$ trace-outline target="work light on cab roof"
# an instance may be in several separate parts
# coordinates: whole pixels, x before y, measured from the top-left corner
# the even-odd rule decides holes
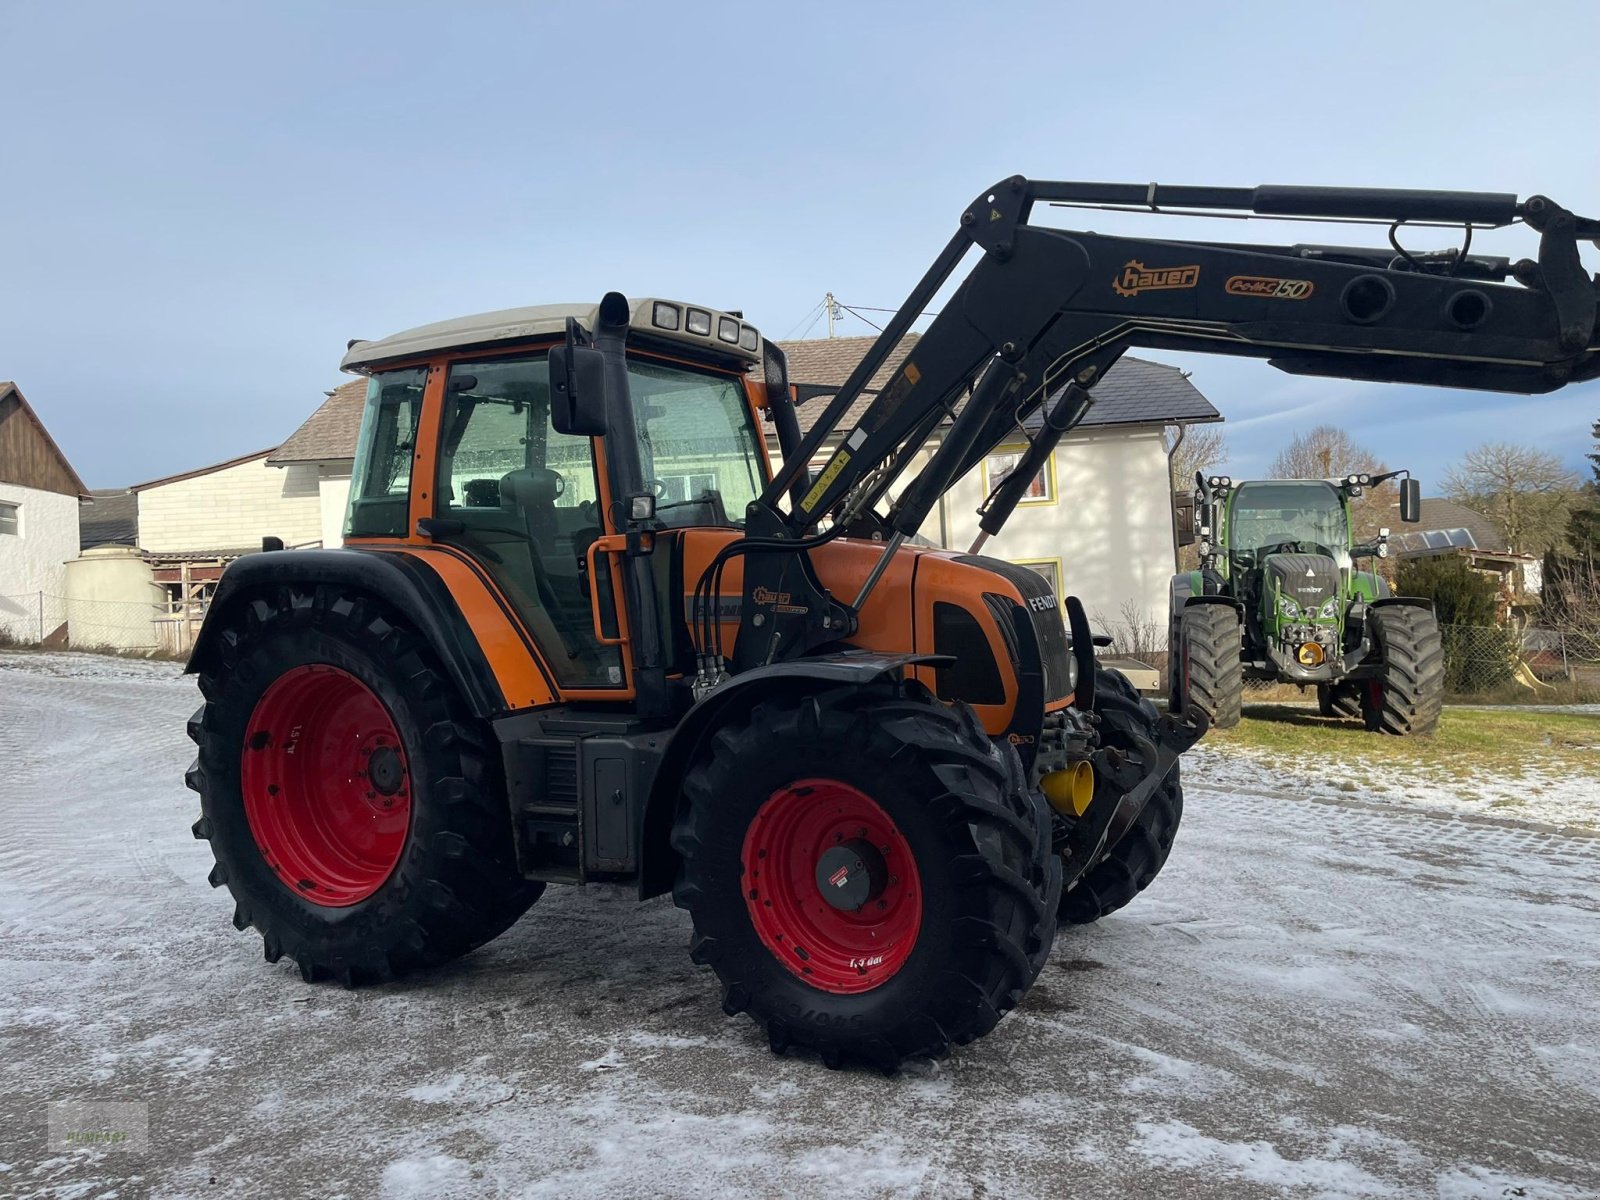
[[[484,348],[564,335],[569,317],[589,329],[598,325],[599,304],[553,304],[497,310],[428,324],[372,341],[352,340],[341,363],[342,369],[365,374],[388,364],[440,352]],[[669,299],[645,298],[629,302],[629,337],[645,344],[658,341],[661,349],[690,350],[694,357],[730,358],[743,367],[758,360],[762,339],[757,329],[738,314]]]

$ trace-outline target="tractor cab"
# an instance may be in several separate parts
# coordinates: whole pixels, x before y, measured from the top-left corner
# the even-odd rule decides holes
[[[1281,655],[1300,666],[1316,667],[1336,655],[1340,644],[1342,586],[1351,568],[1348,497],[1337,487],[1322,479],[1246,482],[1233,491],[1223,507],[1221,566],[1226,575],[1237,580],[1247,623],[1275,657]]]
[[[618,614],[618,591],[606,553],[632,533],[650,538],[688,527],[712,527],[737,537],[748,505],[765,485],[769,471],[757,417],[765,401],[747,376],[762,346],[759,332],[736,315],[658,298],[634,302],[627,311],[626,405],[596,405],[602,389],[581,396],[566,353],[570,324],[585,330],[597,322],[597,306],[557,305],[499,311],[426,326],[378,341],[352,343],[342,366],[370,377],[345,531],[348,542],[423,540],[459,551],[492,580],[536,642],[555,685],[562,690],[624,689],[628,681]]]

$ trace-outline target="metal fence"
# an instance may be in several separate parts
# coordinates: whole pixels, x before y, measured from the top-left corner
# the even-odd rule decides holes
[[[43,592],[0,595],[0,644],[149,655],[184,656],[192,646],[205,612],[201,603],[120,601],[66,597]]]
[[[1586,641],[1559,630],[1536,628],[1522,630],[1491,626],[1443,625],[1440,629],[1445,655],[1446,693],[1467,695],[1493,692],[1516,686],[1537,688],[1541,685],[1574,682],[1589,684],[1600,683],[1600,652]],[[1260,699],[1286,688],[1298,693],[1296,686],[1254,679],[1245,685],[1248,693]]]

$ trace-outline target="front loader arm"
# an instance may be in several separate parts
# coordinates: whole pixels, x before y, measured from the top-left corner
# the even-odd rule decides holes
[[[773,550],[802,538],[828,517],[834,530],[888,537],[892,548],[916,532],[938,499],[999,444],[1022,435],[1032,444],[1017,469],[986,501],[979,524],[987,536],[999,531],[1036,467],[1092,405],[1094,385],[1127,349],[1136,346],[1258,357],[1290,373],[1540,394],[1600,374],[1599,282],[1588,275],[1579,256],[1579,242],[1600,240],[1600,221],[1580,218],[1541,195],[1520,201],[1512,194],[1289,187],[1201,188],[1031,181],[1015,176],[981,195],[961,217],[961,227],[749,512],[744,620],[756,613],[751,594],[784,568]],[[1038,202],[1234,216],[1245,215],[1387,223],[1392,247],[1284,246],[1119,237],[1033,225],[1027,219]],[[1463,253],[1417,254],[1402,249],[1394,234],[1405,224],[1494,227],[1523,222],[1540,234],[1538,258],[1518,262]],[[813,480],[804,472],[922,312],[975,246],[982,255]],[[786,641],[769,626],[761,659],[802,652],[840,626],[834,621]],[[940,444],[884,512],[878,504],[935,431],[948,420]],[[1027,434],[1024,421],[1048,403],[1037,433]],[[854,600],[859,609],[877,574]]]

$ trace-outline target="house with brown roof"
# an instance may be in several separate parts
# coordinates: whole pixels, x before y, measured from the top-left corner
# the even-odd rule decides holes
[[[319,502],[320,540],[325,547],[341,545],[354,454],[368,385],[364,377],[347,382],[327,393],[324,403],[281,445],[267,456],[266,465],[316,479]]]
[[[1080,426],[1062,439],[999,536],[986,542],[981,552],[1030,567],[1051,580],[1058,593],[1079,595],[1097,627],[1118,637],[1124,650],[1135,633],[1129,626],[1164,629],[1170,576],[1176,569],[1167,431],[1171,427],[1221,421],[1221,415],[1179,367],[1123,356],[1093,389],[1094,404]],[[1036,414],[941,499],[919,534],[938,546],[968,550],[979,536],[977,510],[989,493],[1012,470],[1040,425]],[[875,340],[869,336],[781,342],[798,395],[800,427],[808,431]],[[908,335],[841,422],[839,438],[848,434],[892,372],[915,345],[917,335]],[[836,438],[816,458],[819,467],[834,450]]]
[[[42,641],[61,623],[44,597],[59,598],[65,593],[66,563],[78,555],[80,505],[90,493],[15,383],[0,380],[0,633],[15,640]],[[40,628],[48,620],[51,629]]]

